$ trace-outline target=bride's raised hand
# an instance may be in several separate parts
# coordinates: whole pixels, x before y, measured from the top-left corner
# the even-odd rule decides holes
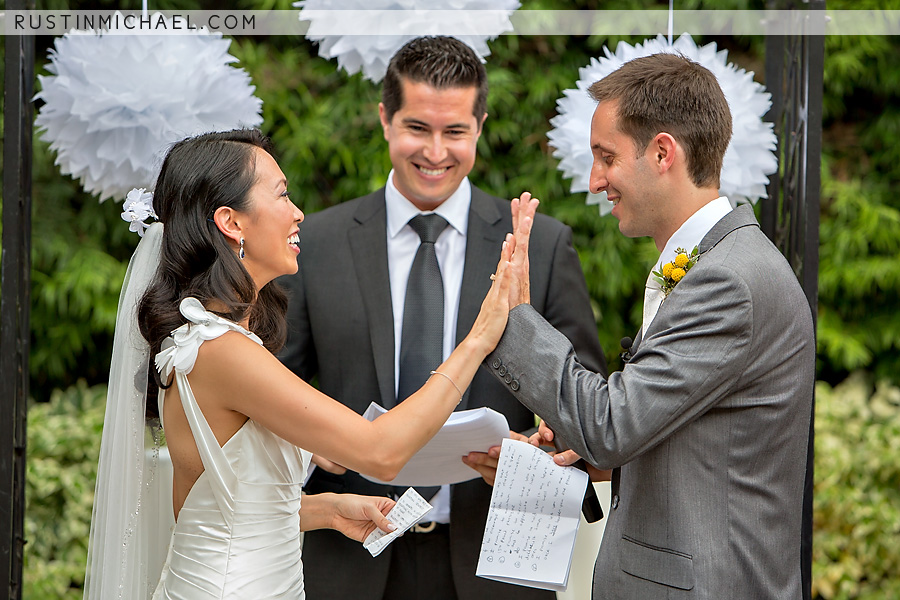
[[[501,249],[501,255],[496,272],[490,277],[493,281],[491,287],[482,304],[481,309],[468,337],[480,344],[485,355],[492,351],[498,342],[506,326],[510,306],[509,299],[511,281],[509,269],[512,256],[515,249],[515,237],[508,233]]]

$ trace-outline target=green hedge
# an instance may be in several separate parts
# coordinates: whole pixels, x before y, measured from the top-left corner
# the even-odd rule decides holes
[[[50,402],[33,404],[29,409],[27,428],[27,461],[24,582],[23,597],[29,600],[48,600],[81,599],[95,481],[105,406],[106,386],[89,387],[81,381],[64,391],[53,392]]]
[[[817,386],[814,539],[813,576],[814,592],[820,598],[831,600],[877,600],[900,597],[900,388],[881,383],[872,389],[865,376],[856,374],[834,388],[821,383]]]
[[[813,578],[814,597],[826,600],[870,600],[900,597],[900,407],[900,388],[883,384],[873,390],[865,376],[856,374],[834,388],[819,382],[817,389],[815,515]],[[31,600],[77,599],[81,597],[95,477],[106,392],[105,386],[88,387],[83,381],[62,392],[55,392],[50,403],[32,405],[28,417],[28,445],[25,578],[24,598]]]

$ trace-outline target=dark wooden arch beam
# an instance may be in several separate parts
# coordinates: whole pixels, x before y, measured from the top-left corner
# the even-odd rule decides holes
[[[2,257],[0,261],[0,569],[0,598],[21,599],[22,593],[24,543],[26,418],[29,372],[28,361],[30,338],[31,198],[32,136],[33,125],[32,104],[34,72],[34,37],[6,35],[5,40],[2,211]],[[10,0],[6,9],[19,10],[33,8],[33,2]]]
[[[768,188],[769,199],[763,202],[761,209],[761,226],[768,236],[788,259],[806,294],[815,324],[817,320],[818,290],[823,81],[824,65],[824,36],[767,36],[766,41],[766,84],[773,97],[773,105],[766,119],[774,123],[778,144],[779,171],[771,178]],[[811,414],[804,491],[801,541],[801,570],[804,600],[811,599],[813,521],[814,431],[815,401],[813,397],[813,409]],[[768,9],[825,10],[825,0],[769,0]]]

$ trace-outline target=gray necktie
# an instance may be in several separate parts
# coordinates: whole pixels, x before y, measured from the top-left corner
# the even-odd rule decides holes
[[[417,251],[410,271],[405,298],[399,361],[398,404],[422,387],[430,376],[430,371],[441,365],[443,350],[444,300],[443,283],[435,248],[435,241],[448,224],[441,216],[434,214],[416,216],[409,221],[409,225],[419,235],[421,242]],[[438,491],[440,487],[416,487],[417,492],[428,500]],[[404,491],[397,489],[398,495]]]
[[[444,311],[443,283],[435,249],[435,241],[449,223],[437,214],[417,215],[408,223],[420,237],[421,241],[410,271],[405,298],[399,361],[398,403],[403,400],[423,386],[430,375],[430,371],[437,368],[442,362]]]

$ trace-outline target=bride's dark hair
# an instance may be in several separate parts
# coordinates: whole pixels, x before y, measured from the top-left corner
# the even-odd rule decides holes
[[[248,129],[204,134],[177,142],[168,152],[157,180],[153,200],[154,208],[164,226],[159,267],[138,308],[138,322],[141,333],[150,345],[151,358],[147,405],[148,415],[156,412],[156,386],[161,384],[153,360],[166,337],[187,321],[179,312],[179,304],[185,297],[193,297],[218,314],[234,322],[239,322],[249,315],[249,328],[261,338],[266,348],[274,353],[284,344],[286,333],[286,295],[274,281],[257,291],[253,280],[212,219],[217,208],[225,206],[243,212],[250,210],[248,194],[256,180],[255,147],[272,154],[270,141],[256,129]]]

